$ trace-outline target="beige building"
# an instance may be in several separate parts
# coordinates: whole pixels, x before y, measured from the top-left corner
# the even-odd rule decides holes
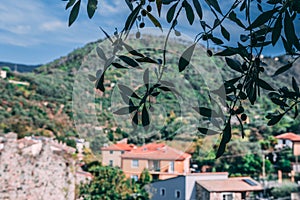
[[[132,150],[135,146],[131,144],[123,143],[118,143],[110,146],[108,146],[101,148],[102,154],[102,165],[106,166],[119,167],[121,168],[122,163],[121,160],[121,155]]]
[[[263,188],[261,184],[249,177],[237,177],[233,178],[229,178],[225,180],[202,180],[196,181],[197,199],[202,200],[243,200],[250,199],[250,193],[255,192],[259,192],[263,190]]]
[[[276,148],[281,148],[288,147],[294,150],[293,151],[294,156],[299,156],[300,154],[300,135],[290,132],[282,134],[281,134],[275,137],[278,141],[278,145],[277,143]]]
[[[245,200],[254,199],[250,197],[252,196],[259,195],[263,189],[262,185],[256,181],[249,177],[245,177],[229,178],[227,172],[212,172],[208,173],[195,173],[177,176],[178,177],[163,180],[159,180],[148,184],[146,188],[150,195],[150,200],[168,200],[172,199],[177,200]]]
[[[165,179],[175,177],[179,175],[185,174],[189,172],[190,161],[191,155],[175,149],[170,147],[163,143],[150,143],[137,148],[135,148],[121,155],[122,161],[121,167],[127,177],[130,177],[137,180],[140,175],[144,169],[148,169],[154,179]]]
[[[4,79],[7,77],[7,71],[1,70],[0,71],[0,76],[3,80]]]

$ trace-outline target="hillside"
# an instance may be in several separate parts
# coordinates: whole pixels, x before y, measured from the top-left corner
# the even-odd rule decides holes
[[[103,67],[103,62],[97,55],[95,48],[100,45],[105,52],[111,54],[111,47],[107,41],[103,42],[99,41],[88,44],[54,61],[36,68],[33,72],[18,74],[10,72],[8,79],[0,80],[1,99],[0,104],[0,132],[17,132],[21,138],[26,135],[67,136],[79,135],[91,139],[93,150],[98,150],[101,145],[109,140],[113,141],[128,137],[133,143],[142,143],[156,139],[174,139],[176,132],[179,140],[183,138],[187,139],[186,134],[193,135],[197,132],[199,121],[196,117],[196,113],[188,109],[191,104],[185,105],[185,102],[207,104],[207,94],[211,87],[216,87],[214,71],[209,63],[215,62],[215,69],[220,70],[223,76],[234,76],[234,72],[225,66],[224,61],[217,57],[208,58],[205,53],[195,56],[193,62],[194,66],[202,66],[208,73],[203,76],[196,73],[177,75],[177,63],[181,52],[186,48],[185,41],[171,40],[169,47],[170,51],[167,58],[169,62],[168,75],[164,78],[178,86],[184,97],[181,99],[172,94],[168,93],[158,97],[162,105],[154,105],[153,120],[158,124],[147,131],[140,129],[136,132],[130,129],[130,121],[127,116],[117,116],[112,114],[122,103],[121,97],[113,90],[116,83],[128,84],[135,88],[140,81],[138,77],[142,77],[141,71],[119,69],[108,70],[106,74],[106,80],[105,84],[107,89],[105,93],[95,92],[93,88],[93,83],[87,80],[88,73],[94,75],[99,68]],[[273,134],[292,129],[297,125],[288,117],[275,127],[276,133],[264,126],[267,122],[264,118],[265,110],[271,110],[275,108],[267,98],[261,98],[255,106],[247,105],[247,113],[250,118],[250,122],[246,129],[258,128],[264,135]],[[289,72],[272,79],[269,74],[264,73],[264,78],[274,86],[290,85],[291,77],[300,77],[299,61]],[[162,46],[161,38],[145,35],[139,40],[129,38],[129,43],[135,48],[144,50],[150,46]],[[287,62],[287,58],[282,56],[276,61],[270,57],[265,57],[263,61],[268,65],[268,72],[273,72]],[[13,80],[27,82],[30,86],[10,84],[7,80]],[[160,50],[156,49],[150,53],[153,58],[159,59]],[[71,109],[75,98],[81,100],[76,104],[76,113]],[[154,70],[150,72],[150,78],[155,76]],[[152,65],[142,67],[153,69]],[[186,81],[173,81],[178,78]],[[74,85],[78,90],[73,93]],[[211,85],[205,83],[208,79]],[[93,99],[86,99],[87,95]],[[79,81],[81,85],[77,86]]]
[[[27,72],[31,72],[35,69],[41,66],[42,65],[27,65],[14,63],[6,62],[0,62],[0,68],[3,67],[8,67],[13,71],[17,71],[23,73]]]

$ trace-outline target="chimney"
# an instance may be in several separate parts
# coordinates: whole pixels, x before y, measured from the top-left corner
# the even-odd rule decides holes
[[[282,171],[280,170],[278,170],[278,183],[282,183]]]
[[[291,182],[295,182],[295,171],[293,169],[291,172]]]

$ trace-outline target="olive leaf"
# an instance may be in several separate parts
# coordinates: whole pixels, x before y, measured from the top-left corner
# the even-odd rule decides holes
[[[121,60],[130,66],[136,68],[140,68],[139,64],[133,59],[127,56],[121,55],[119,56],[118,56]]]
[[[97,8],[98,0],[88,0],[87,9],[88,17],[91,19],[93,16]]]
[[[194,44],[193,44],[186,49],[181,56],[179,60],[179,65],[178,63],[179,71],[180,72],[182,72],[189,64],[195,48],[196,44],[195,42]]]
[[[163,31],[162,26],[158,20],[150,13],[148,11],[146,12],[148,17],[150,20],[155,26],[155,27],[159,27],[161,31]]]
[[[277,124],[282,118],[284,115],[285,114],[278,114],[280,115],[276,115],[271,118],[272,119],[268,121],[267,125],[270,126]]]
[[[198,128],[198,131],[202,133],[202,134],[209,135],[215,135],[221,133],[219,131],[211,130],[213,129],[203,128]]]
[[[168,10],[166,18],[167,18],[167,22],[169,23],[173,20],[176,8],[178,4],[177,2],[176,4],[172,5],[170,9]]]
[[[277,70],[275,72],[273,75],[273,77],[283,73],[288,70],[293,66],[293,63],[289,63],[281,67]]]
[[[197,13],[200,19],[201,20],[203,16],[203,12],[200,4],[198,0],[193,0],[193,3]]]
[[[192,8],[190,4],[185,0],[184,2],[183,0],[183,5],[185,9],[186,13],[186,16],[191,26],[193,24],[195,16],[194,15],[193,9]]]
[[[71,26],[74,22],[78,16],[81,2],[81,0],[78,0],[73,7],[70,13],[69,18],[69,24],[67,25]]]

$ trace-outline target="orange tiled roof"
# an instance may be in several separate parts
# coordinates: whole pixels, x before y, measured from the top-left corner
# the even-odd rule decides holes
[[[234,178],[230,178],[223,180],[203,180],[197,181],[197,183],[208,191],[211,192],[239,192],[254,191],[258,191],[263,190],[263,188],[261,184],[249,177],[236,177]],[[251,184],[247,183],[248,182],[244,180],[248,180]]]
[[[184,160],[187,158],[191,157],[191,155],[175,149],[168,146],[163,143],[150,143],[137,148],[133,149],[129,152],[124,153],[121,157],[123,158],[136,159],[140,159],[159,160]]]
[[[287,133],[286,133],[276,136],[277,139],[284,139],[292,141],[300,141],[300,135],[294,134],[296,133],[289,132]]]
[[[103,152],[103,150],[109,151],[113,150],[111,151],[129,151],[133,149],[134,147],[135,149],[135,145],[131,144],[118,143],[107,147],[102,147],[101,149]]]

